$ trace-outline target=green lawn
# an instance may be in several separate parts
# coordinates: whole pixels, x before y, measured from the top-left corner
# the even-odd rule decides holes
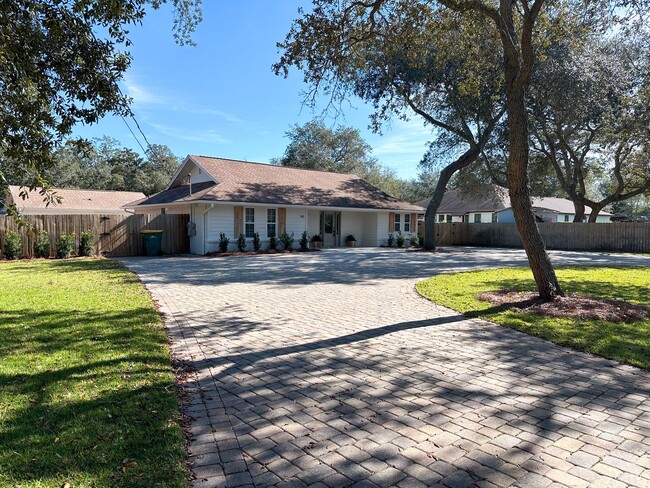
[[[0,263],[0,446],[0,486],[41,487],[60,487],[67,483],[72,487],[183,487],[188,485],[182,437],[178,423],[178,408],[166,337],[161,321],[148,295],[135,276],[108,259],[8,262]]]
[[[564,345],[636,366],[650,369],[650,320],[640,320],[630,323],[613,323],[601,320],[583,320],[549,317],[493,306],[488,302],[478,301],[475,297],[482,292],[500,290],[535,291],[535,286],[530,268],[508,268],[483,271],[438,275],[416,284],[418,292],[430,300],[473,317],[479,317]],[[560,282],[566,292],[627,301],[635,304],[650,305],[650,268],[588,267],[556,268]]]

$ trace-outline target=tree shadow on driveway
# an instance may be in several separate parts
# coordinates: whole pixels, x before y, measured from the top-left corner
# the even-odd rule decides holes
[[[585,354],[577,353],[508,329],[453,315],[430,320],[398,323],[320,340],[264,348],[257,344],[245,353],[207,356],[194,362],[196,370],[194,416],[207,418],[211,433],[198,429],[194,460],[198,477],[230,484],[247,476],[259,487],[289,482],[303,486],[322,481],[331,486],[346,486],[362,481],[369,486],[392,486],[407,482],[417,486],[478,486],[487,482],[499,485],[567,483],[588,484],[587,479],[614,482],[614,476],[640,486],[647,481],[647,449],[650,444],[650,383],[645,372]],[[219,463],[205,466],[200,450],[210,442],[218,448]]]

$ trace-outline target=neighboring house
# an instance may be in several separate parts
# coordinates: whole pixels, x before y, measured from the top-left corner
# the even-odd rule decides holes
[[[201,156],[188,156],[177,172],[166,190],[127,206],[137,213],[184,213],[190,216],[189,228],[191,253],[204,254],[217,250],[221,232],[231,240],[230,248],[235,249],[235,240],[242,233],[249,242],[257,232],[266,248],[270,237],[294,233],[295,246],[305,230],[310,237],[317,234],[323,238],[323,247],[336,247],[344,245],[345,236],[353,234],[359,246],[377,246],[386,242],[389,232],[401,232],[407,235],[417,233],[417,214],[424,210],[419,206],[396,200],[355,175],[309,170]]]
[[[514,222],[514,217],[507,191],[500,189],[496,189],[492,196],[482,197],[476,197],[462,194],[457,190],[447,190],[438,209],[436,216],[436,223],[452,222],[488,223],[493,222]],[[532,202],[534,211],[539,221],[554,223],[566,223],[573,222],[575,211],[573,202],[567,199],[550,197],[533,197]],[[598,215],[597,222],[610,222],[611,213],[602,210]],[[416,203],[424,208],[428,206],[430,199],[426,199]],[[585,222],[590,215],[591,207],[585,206]]]
[[[111,191],[76,189],[64,189],[54,188],[50,190],[57,196],[61,198],[61,203],[53,202],[48,205],[38,190],[30,191],[28,189],[17,186],[9,186],[9,194],[5,201],[5,207],[15,204],[18,210],[24,215],[63,214],[124,214],[128,213],[123,206],[146,197],[142,192]],[[21,197],[21,192],[26,192],[26,198]]]

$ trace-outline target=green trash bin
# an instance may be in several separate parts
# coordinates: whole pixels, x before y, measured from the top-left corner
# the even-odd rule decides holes
[[[161,243],[163,230],[144,230],[141,231],[144,253],[147,256],[157,256],[162,254]]]

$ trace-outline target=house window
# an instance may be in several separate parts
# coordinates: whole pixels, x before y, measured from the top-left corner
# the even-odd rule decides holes
[[[466,214],[462,216],[462,221],[465,223],[469,223],[469,216],[470,215]]]
[[[474,223],[481,223],[482,215],[481,213],[475,213],[474,216]]]
[[[564,222],[569,222],[570,216],[567,214],[565,214],[564,217]]]
[[[274,237],[276,236],[277,228],[277,214],[276,209],[267,209],[267,238]]]
[[[498,215],[495,211],[493,214],[492,212],[492,223],[498,223]]]
[[[440,223],[444,222],[445,217],[444,214],[440,214],[439,216],[438,214],[438,222]]]
[[[450,215],[446,215],[446,221],[447,223],[451,223],[452,221],[452,215],[448,214]]]
[[[394,227],[394,231],[396,232],[400,232],[401,230],[401,214],[395,214]]]
[[[255,233],[255,227],[254,223],[255,219],[255,208],[245,208],[245,238],[253,238]]]
[[[404,232],[410,232],[411,228],[411,215],[409,214],[405,214],[404,217]]]

